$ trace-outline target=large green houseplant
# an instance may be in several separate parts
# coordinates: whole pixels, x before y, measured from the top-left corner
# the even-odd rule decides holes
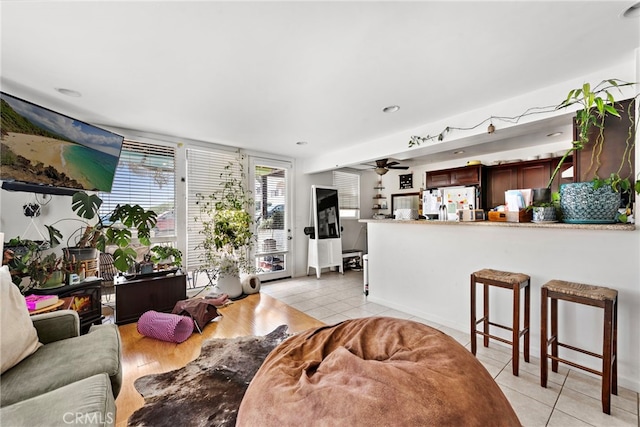
[[[146,210],[139,205],[124,204],[118,205],[108,213],[100,215],[100,209],[103,200],[96,194],[89,194],[81,191],[75,193],[72,197],[72,208],[78,217],[74,219],[81,221],[83,225],[74,232],[67,240],[68,248],[93,248],[105,252],[108,246],[117,246],[113,254],[115,267],[120,271],[126,272],[135,265],[137,253],[131,245],[133,237],[132,230],[136,230],[136,236],[142,245],[150,246],[151,231],[156,224],[157,214],[152,210]],[[52,225],[45,226],[49,232],[51,246],[55,247],[61,243],[62,234],[54,226],[57,222]],[[76,241],[71,244],[74,237]]]
[[[64,277],[65,269],[65,265],[62,258],[53,253],[43,254],[44,250],[49,248],[49,242],[41,241],[36,242],[32,240],[15,237],[5,243],[2,264],[8,266],[11,275],[12,281],[20,290],[23,294],[35,287],[40,287],[47,284],[56,285],[51,279],[55,276],[61,281]],[[28,276],[29,280],[22,280]]]
[[[622,106],[616,102],[613,91],[635,84],[615,79],[607,79],[594,86],[586,82],[582,87],[570,90],[567,96],[555,109],[562,109],[577,105],[581,108],[576,113],[575,122],[577,137],[561,159],[551,175],[547,188],[551,188],[552,183],[568,157],[587,147],[591,148],[591,160],[587,171],[593,173],[593,181],[573,186],[566,184],[561,187],[561,196],[560,201],[565,221],[576,222],[615,222],[621,192],[640,191],[640,181],[633,182],[632,174],[622,175],[625,165],[633,165],[636,123],[634,103],[628,103],[627,112],[630,122],[623,153],[620,159],[618,168],[608,176],[604,177],[599,175],[601,163],[600,155],[606,142],[605,137],[605,119],[612,116],[620,118]],[[600,208],[600,213],[596,215],[596,219],[572,219],[584,209],[572,207],[583,204],[575,200],[584,196],[593,196],[595,201],[586,203],[587,206]],[[609,201],[609,207],[605,207],[605,200]],[[619,219],[626,222],[626,216]],[[590,138],[593,133],[596,137]]]
[[[253,200],[245,185],[242,158],[235,162],[230,162],[221,174],[221,181],[219,187],[209,195],[197,194],[200,211],[200,216],[195,219],[203,225],[200,231],[204,239],[197,247],[203,250],[201,260],[205,266],[213,272],[217,281],[217,287],[220,292],[228,295],[233,298],[242,294],[242,287],[239,276],[240,272],[249,273],[255,272],[255,267],[251,252],[256,240],[253,230],[253,219],[250,213]]]

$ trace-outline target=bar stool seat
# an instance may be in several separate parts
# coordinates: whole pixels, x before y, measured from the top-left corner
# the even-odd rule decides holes
[[[484,347],[489,347],[489,338],[512,345],[512,374],[518,377],[519,369],[520,337],[524,336],[523,350],[525,362],[529,362],[530,336],[530,276],[522,273],[516,273],[490,269],[482,269],[471,274],[471,348],[472,354],[476,355],[477,350],[476,335],[482,335]],[[489,321],[489,285],[512,290],[513,294],[513,301],[512,326],[510,327]],[[476,314],[476,283],[483,283],[483,317],[478,320]],[[490,334],[490,326],[498,327],[513,332],[510,340]],[[524,289],[524,317],[522,330],[520,328],[520,297],[521,289]],[[477,324],[483,323],[483,331],[477,330]]]
[[[601,395],[603,412],[610,414],[611,406],[611,393],[617,395],[617,300],[618,294],[617,290],[605,287],[557,280],[551,280],[541,287],[541,385],[546,388],[548,377],[548,359],[552,359],[552,371],[557,372],[559,362],[578,368],[602,377],[602,386]],[[602,308],[604,309],[603,346],[602,354],[598,354],[560,342],[558,338],[558,299]],[[558,347],[562,347],[594,357],[602,359],[602,370],[598,371],[565,359],[558,356]],[[551,337],[548,336],[548,303],[549,299],[551,307]],[[549,345],[551,345],[551,354],[547,354]]]

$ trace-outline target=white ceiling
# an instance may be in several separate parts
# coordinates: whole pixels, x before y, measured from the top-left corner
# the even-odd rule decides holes
[[[407,158],[395,148],[367,153],[362,144],[396,135],[412,135],[411,130],[449,117],[594,72],[607,65],[630,61],[640,45],[640,18],[621,18],[621,14],[638,0],[625,1],[373,2],[342,2],[92,1],[1,1],[1,90],[129,137],[153,136],[170,141],[193,140],[245,148],[301,159],[327,158],[328,153],[352,150],[350,160],[355,163],[372,160],[371,156]],[[77,98],[61,95],[54,88],[69,88],[83,94]],[[448,157],[437,149],[422,152],[432,160]],[[382,108],[395,103],[402,108],[394,114],[382,114]],[[499,144],[488,148],[478,145],[477,152],[499,149]]]

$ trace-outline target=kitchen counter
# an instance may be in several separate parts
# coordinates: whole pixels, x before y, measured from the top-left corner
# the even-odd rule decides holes
[[[493,227],[540,228],[565,229],[607,230],[626,231],[632,231],[636,229],[636,224],[624,224],[620,223],[612,224],[571,224],[559,222],[553,223],[541,223],[525,222],[521,223],[513,222],[487,221],[471,221],[467,222],[453,221],[423,220],[405,220],[383,219],[362,219],[358,222],[365,223],[382,223],[405,224],[431,225],[436,226],[486,226]]]
[[[486,221],[474,222],[373,219],[360,221],[367,226],[368,270],[368,300],[459,331],[468,336],[470,328],[470,273],[484,268],[523,273],[531,276],[531,355],[540,355],[540,287],[550,280],[556,279],[608,287],[619,291],[618,310],[618,379],[623,387],[640,390],[640,360],[636,354],[640,344],[640,268],[640,234],[634,224],[601,224],[597,225],[553,223],[547,224],[494,222]],[[602,314],[576,304],[560,305],[562,320],[561,332],[566,337],[571,337],[571,344],[583,348],[598,348],[602,327]],[[497,288],[490,291],[492,321],[510,326],[512,317],[512,301],[510,292]],[[576,354],[576,362],[598,369],[598,359]],[[495,334],[508,338],[508,332],[496,328]]]

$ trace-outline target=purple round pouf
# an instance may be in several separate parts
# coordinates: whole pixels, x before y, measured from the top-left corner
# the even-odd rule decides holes
[[[192,334],[194,327],[193,321],[190,317],[167,313],[158,312],[151,310],[142,314],[137,323],[137,329],[139,333],[145,336],[165,341],[179,343],[185,341]]]

